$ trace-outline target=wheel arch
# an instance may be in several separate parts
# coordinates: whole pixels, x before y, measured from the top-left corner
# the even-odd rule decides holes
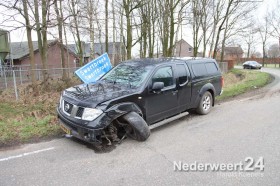
[[[143,117],[143,113],[139,106],[136,104],[132,102],[125,102],[121,103],[114,105],[106,110],[105,112],[107,113],[108,117],[112,118],[112,121],[130,112],[134,112],[138,113],[141,117]]]
[[[204,85],[200,90],[197,97],[196,98],[195,104],[195,108],[197,107],[200,101],[200,100],[205,92],[207,91],[211,93],[213,101],[212,106],[214,106],[215,102],[215,96],[216,94],[215,89],[213,85],[214,84],[208,83]]]

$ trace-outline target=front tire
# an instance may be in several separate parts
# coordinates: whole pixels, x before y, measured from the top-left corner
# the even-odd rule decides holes
[[[200,100],[198,108],[196,110],[197,113],[203,115],[204,115],[208,114],[211,110],[213,103],[213,99],[212,94],[208,91],[206,91],[201,98],[201,100]]]
[[[130,112],[121,117],[125,122],[127,125],[125,128],[127,136],[135,140],[139,141],[143,141],[147,140],[150,135],[150,130],[146,122],[140,115],[135,112]]]

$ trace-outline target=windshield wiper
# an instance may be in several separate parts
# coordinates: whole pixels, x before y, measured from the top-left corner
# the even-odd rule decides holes
[[[88,86],[86,86],[88,91],[90,94],[91,96],[92,94],[92,93],[89,88],[89,84],[86,85]]]

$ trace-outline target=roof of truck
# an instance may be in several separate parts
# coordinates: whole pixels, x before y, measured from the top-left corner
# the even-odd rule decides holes
[[[170,58],[148,58],[134,59],[122,62],[123,63],[128,63],[137,65],[142,64],[144,66],[157,66],[162,64],[165,63],[179,62],[181,61],[185,63],[190,63],[207,62],[214,62],[215,60],[211,58],[184,58],[172,57]]]

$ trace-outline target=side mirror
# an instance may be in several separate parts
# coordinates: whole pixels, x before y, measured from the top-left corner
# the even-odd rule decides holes
[[[164,83],[162,82],[154,82],[152,88],[153,91],[159,91],[164,88]]]

